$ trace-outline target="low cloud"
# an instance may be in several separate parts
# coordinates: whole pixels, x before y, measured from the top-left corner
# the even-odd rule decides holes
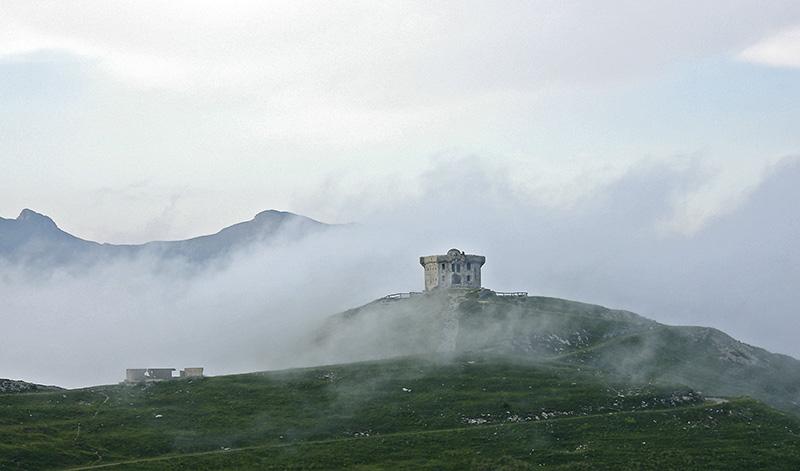
[[[483,278],[486,287],[499,290],[526,290],[533,294],[562,297],[632,310],[662,322],[715,326],[743,340],[779,352],[799,355],[796,287],[800,282],[800,225],[796,201],[800,200],[800,160],[786,159],[771,169],[759,186],[723,214],[691,234],[663,231],[662,221],[674,211],[674,193],[703,184],[696,169],[660,165],[640,167],[566,209],[541,206],[513,188],[508,175],[486,169],[479,158],[445,162],[422,178],[421,192],[354,225],[301,238],[286,237],[242,248],[225,263],[200,268],[147,255],[134,259],[110,259],[88,267],[68,267],[46,273],[5,265],[0,272],[0,326],[0,376],[73,386],[121,381],[125,367],[205,366],[211,375],[295,366],[309,345],[301,344],[328,316],[392,292],[421,290],[423,276],[416,257],[457,248],[488,256]]]

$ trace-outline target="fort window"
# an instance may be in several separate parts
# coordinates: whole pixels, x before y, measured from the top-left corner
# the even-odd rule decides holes
[[[446,267],[444,263],[441,264],[441,269],[444,270],[445,270]]]
[[[471,263],[468,262],[466,265],[466,268],[468,271],[471,270]]]
[[[471,281],[471,275],[467,275],[466,279],[468,283],[469,282]]]

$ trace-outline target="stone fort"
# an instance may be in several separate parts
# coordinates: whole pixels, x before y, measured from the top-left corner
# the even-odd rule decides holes
[[[431,291],[439,289],[460,288],[481,288],[481,268],[485,263],[485,256],[466,254],[461,250],[453,248],[448,251],[446,255],[420,256],[420,264],[424,267],[425,281],[425,291]]]

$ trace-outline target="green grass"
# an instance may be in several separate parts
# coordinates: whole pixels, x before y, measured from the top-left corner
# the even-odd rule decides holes
[[[542,464],[567,469],[684,469],[688,467],[728,469],[743,464],[747,468],[800,469],[800,422],[747,398],[716,405],[708,403],[689,388],[658,385],[607,384],[596,370],[569,364],[519,362],[489,355],[463,354],[455,358],[410,358],[132,386],[119,385],[52,393],[0,395],[0,469],[52,469],[119,464],[109,469],[331,469],[340,468],[373,469],[423,468],[432,469],[528,469]]]
[[[712,328],[663,325],[630,312],[608,309],[600,306],[547,297],[505,298],[475,290],[440,293],[391,302],[374,302],[332,317],[320,336],[320,344],[331,354],[347,353],[343,359],[379,358],[391,355],[441,351],[443,338],[454,338],[452,348],[458,351],[485,351],[540,360],[556,360],[599,369],[608,377],[627,382],[654,382],[687,384],[711,395],[732,396],[749,396],[800,417],[800,361],[739,342],[720,331]]]
[[[115,469],[333,469],[340,468],[363,469],[499,469],[514,470],[547,468],[564,469],[795,469],[800,465],[798,437],[786,431],[794,422],[785,423],[772,412],[751,401],[741,401],[720,407],[680,408],[672,411],[624,412],[610,415],[553,419],[545,422],[508,424],[396,434],[372,437],[342,439],[224,451],[207,454],[131,463]],[[770,427],[760,427],[758,422],[770,423]]]

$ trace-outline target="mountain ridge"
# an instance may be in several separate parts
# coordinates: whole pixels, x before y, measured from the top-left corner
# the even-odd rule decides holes
[[[259,242],[268,242],[284,234],[288,237],[301,237],[336,226],[293,213],[271,209],[259,212],[252,219],[224,227],[217,232],[179,240],[156,240],[138,244],[122,244],[102,243],[78,237],[63,230],[47,215],[25,208],[16,219],[0,218],[0,258],[11,262],[41,266],[62,265],[74,262],[93,262],[106,257],[130,256],[145,253],[153,253],[168,258],[179,258],[192,262],[200,263],[225,256],[242,247]]]

